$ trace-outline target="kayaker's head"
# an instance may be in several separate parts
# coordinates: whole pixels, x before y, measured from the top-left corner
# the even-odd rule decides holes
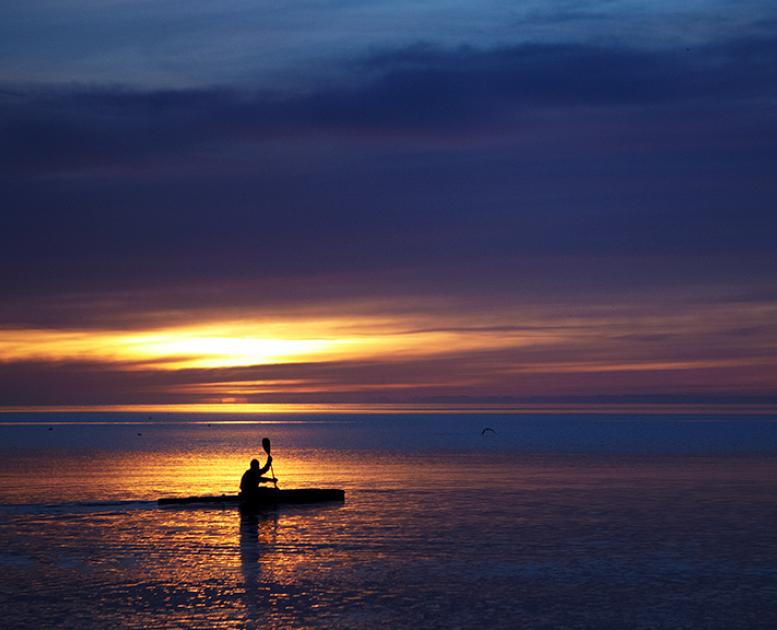
[[[252,470],[256,470],[259,469],[259,461],[256,459],[252,459],[250,463],[250,467]]]

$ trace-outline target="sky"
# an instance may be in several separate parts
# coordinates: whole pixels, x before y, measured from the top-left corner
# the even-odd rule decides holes
[[[777,6],[772,2],[554,1],[223,1],[32,0],[0,6],[0,408],[271,404],[434,405],[610,404],[777,404]]]

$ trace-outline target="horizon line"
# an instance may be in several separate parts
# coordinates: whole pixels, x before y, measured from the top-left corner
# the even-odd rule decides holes
[[[214,413],[234,414],[293,414],[304,413],[327,414],[413,414],[458,414],[473,413],[496,414],[548,414],[565,413],[598,414],[634,413],[649,414],[716,414],[777,415],[777,403],[636,403],[598,402],[594,403],[518,403],[514,404],[462,403],[375,403],[369,404],[335,403],[326,404],[294,403],[279,404],[267,403],[215,403],[67,405],[0,406],[0,414],[21,413]]]

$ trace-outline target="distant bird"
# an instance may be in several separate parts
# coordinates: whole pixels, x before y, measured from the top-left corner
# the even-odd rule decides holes
[[[481,431],[481,436],[484,437],[486,436],[486,433],[490,431],[491,432],[495,434],[496,434],[496,431],[488,426]]]
[[[206,425],[209,427],[211,427],[211,424],[209,423]]]
[[[48,431],[52,431],[54,430],[53,427],[49,427],[48,430]]]
[[[142,436],[142,433],[138,432],[137,435],[138,436]]]

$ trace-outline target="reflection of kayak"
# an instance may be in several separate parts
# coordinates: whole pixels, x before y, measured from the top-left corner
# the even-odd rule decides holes
[[[304,504],[335,501],[343,501],[345,493],[343,489],[322,489],[316,488],[283,490],[271,488],[261,488],[248,499],[237,495],[197,496],[183,497],[170,497],[158,499],[158,504],[163,505],[188,504],[216,504],[220,503],[245,505],[249,507],[256,506],[271,506],[281,504]]]

